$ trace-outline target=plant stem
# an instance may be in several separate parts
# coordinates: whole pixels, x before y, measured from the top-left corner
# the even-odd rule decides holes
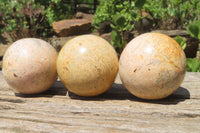
[[[124,41],[123,30],[120,31],[121,39],[121,46],[123,46],[124,45]]]

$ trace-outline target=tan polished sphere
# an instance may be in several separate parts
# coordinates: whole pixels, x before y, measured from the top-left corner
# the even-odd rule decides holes
[[[44,41],[40,39],[32,38],[27,38],[16,41],[12,44],[7,50],[3,58],[3,73],[4,77],[8,84],[12,88],[18,92],[24,94],[33,94],[42,92],[46,90],[55,82],[57,78],[56,65],[57,53],[56,51],[51,45]]]
[[[168,96],[178,89],[184,78],[186,70],[186,58],[184,52],[177,42],[173,39],[163,34],[155,33],[147,33],[139,36],[135,38],[127,44],[121,55],[119,63],[119,71],[120,77],[123,83],[128,90],[134,95],[140,98],[147,99],[159,99],[164,98]]]
[[[57,64],[57,68],[58,74],[62,82],[68,90],[77,95],[82,96],[95,96],[100,94],[104,92],[109,89],[112,85],[114,81],[118,71],[118,59],[117,54],[113,47],[105,40],[100,37],[93,35],[82,35],[72,39],[65,44],[61,50],[58,56]]]

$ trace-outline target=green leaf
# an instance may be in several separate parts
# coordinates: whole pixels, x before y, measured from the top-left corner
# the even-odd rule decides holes
[[[111,43],[113,46],[117,46],[116,47],[121,45],[121,38],[120,33],[114,30],[112,30],[111,35]]]
[[[187,31],[190,35],[192,37],[200,40],[200,38],[198,38],[198,37],[200,33],[200,26],[199,26],[196,24],[191,24],[187,27]]]
[[[175,16],[176,12],[177,11],[173,8],[169,7],[168,10],[169,15],[171,16]]]
[[[118,28],[123,29],[126,25],[126,20],[124,16],[120,14],[116,14],[118,15],[114,15],[113,19],[114,23]]]
[[[111,24],[110,23],[111,28],[115,30],[119,30],[118,29],[115,25]]]
[[[114,30],[112,30],[111,35],[111,39],[116,41],[120,41],[121,39],[120,33]]]
[[[137,0],[135,4],[136,7],[140,9],[142,8],[146,1],[147,0]]]
[[[200,67],[200,63],[198,59],[196,58],[187,58],[187,71],[191,72],[195,72],[199,71]]]
[[[195,21],[194,24],[196,24],[198,27],[199,32],[198,35],[197,39],[200,40],[200,21]]]
[[[134,19],[138,17],[138,16],[137,12],[133,10],[134,11],[130,11],[130,12],[132,19]]]
[[[187,39],[183,37],[179,36],[177,36],[173,39],[176,41],[177,41],[184,51],[185,47],[186,49],[187,43],[186,44],[187,40]]]

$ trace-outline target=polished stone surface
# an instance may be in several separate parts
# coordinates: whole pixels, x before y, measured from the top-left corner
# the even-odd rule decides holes
[[[177,42],[171,38],[163,34],[157,33],[148,33],[140,35],[127,44],[121,55],[119,63],[119,73],[121,77],[123,83],[130,92],[136,96],[141,98],[148,99],[159,99],[164,98],[168,96],[174,92],[179,87],[183,80],[185,75],[186,69],[186,58],[184,52]]]
[[[58,57],[57,64],[57,68],[58,74],[62,82],[65,86],[67,88],[72,92],[78,95],[83,96],[93,96],[98,95],[104,92],[109,89],[112,85],[114,81],[118,71],[118,59],[117,54],[113,47],[106,41],[100,37],[93,35],[83,35],[74,38],[67,42],[60,52]]]
[[[57,53],[56,51],[51,45],[44,41],[40,39],[32,38],[25,38],[27,39],[22,39],[15,42],[8,48],[4,56],[3,61],[3,72],[5,79],[11,87],[12,88],[17,91],[24,94],[29,94],[38,93],[42,92],[46,90],[55,82],[57,78],[56,65]]]

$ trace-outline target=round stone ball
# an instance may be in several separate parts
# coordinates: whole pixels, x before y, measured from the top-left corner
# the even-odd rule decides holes
[[[184,78],[186,70],[186,58],[184,52],[178,43],[173,39],[166,35],[158,33],[146,33],[141,35],[140,35],[129,42],[122,52],[119,63],[119,74],[123,84],[124,84],[128,91],[137,97],[144,99],[161,99],[166,97],[170,95],[178,89]]]
[[[114,48],[105,40],[98,36],[92,35],[80,35],[68,41],[63,47],[58,55],[57,66],[58,75],[65,87],[71,92],[77,95],[89,97],[90,96],[95,96],[103,93],[109,89],[113,84],[118,71],[118,57],[116,52]]]
[[[52,84],[56,81],[57,77],[56,65],[57,53],[56,51],[51,45],[44,41],[40,39],[32,38],[25,38],[17,41],[12,44],[7,50],[3,58],[3,75],[9,86],[15,90],[17,92],[23,94],[31,94],[40,93],[46,90],[51,87]]]

